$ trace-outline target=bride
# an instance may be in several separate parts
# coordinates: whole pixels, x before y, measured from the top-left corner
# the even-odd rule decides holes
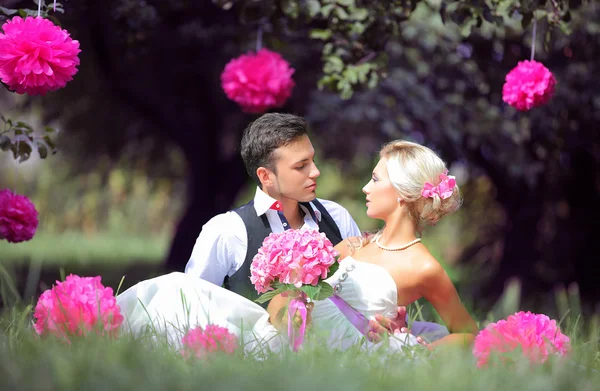
[[[367,348],[384,346],[378,339],[368,338],[367,322],[381,315],[387,319],[395,318],[398,306],[406,306],[423,297],[430,302],[439,314],[450,333],[430,344],[430,348],[444,344],[470,344],[479,329],[462,304],[454,286],[445,271],[420,241],[420,233],[424,225],[432,225],[461,206],[461,195],[453,177],[448,176],[444,162],[429,148],[407,141],[394,141],[384,146],[370,181],[362,190],[366,194],[367,216],[385,221],[384,227],[378,234],[348,239],[335,246],[340,254],[340,268],[325,281],[335,289],[333,298],[312,303],[310,334],[324,338],[329,348],[343,350],[359,345]],[[280,351],[288,346],[284,310],[291,299],[280,295],[273,298],[266,311],[260,306],[232,292],[200,279],[181,273],[174,273],[141,282],[119,295],[117,301],[125,318],[124,326],[126,331],[138,336],[150,332],[154,338],[164,338],[176,348],[180,348],[180,340],[189,328],[214,324],[226,327],[240,338],[248,355],[258,351]],[[415,345],[420,342],[410,333],[397,333],[389,339],[388,348],[397,350],[407,345]]]

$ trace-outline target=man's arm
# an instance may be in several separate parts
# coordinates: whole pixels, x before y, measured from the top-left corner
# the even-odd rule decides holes
[[[239,215],[233,212],[228,212],[214,217],[204,225],[198,237],[184,272],[221,286],[226,276],[233,274],[239,267],[245,258],[247,243],[246,229]]]

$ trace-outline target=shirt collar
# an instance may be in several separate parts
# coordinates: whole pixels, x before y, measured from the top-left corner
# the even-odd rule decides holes
[[[258,217],[266,213],[270,208],[276,200],[264,192],[257,185],[257,187],[254,199],[254,207]]]
[[[277,200],[268,195],[257,186],[255,195],[254,200],[254,208],[258,217],[266,213],[266,211],[270,209],[274,202],[278,201]],[[316,208],[312,202],[309,204],[313,211],[318,221],[316,222],[321,222],[321,212]],[[305,213],[309,213],[311,212],[305,209],[304,205],[300,205],[301,208],[303,208]]]

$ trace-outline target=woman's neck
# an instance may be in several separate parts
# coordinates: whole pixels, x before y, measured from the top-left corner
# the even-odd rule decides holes
[[[391,221],[387,221],[379,239],[382,245],[391,247],[403,245],[417,239],[417,233],[413,222],[406,218],[396,218]]]

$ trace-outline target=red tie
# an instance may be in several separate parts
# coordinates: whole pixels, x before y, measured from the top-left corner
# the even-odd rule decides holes
[[[270,208],[270,209],[278,211],[283,211],[283,208],[280,201],[275,201]]]

